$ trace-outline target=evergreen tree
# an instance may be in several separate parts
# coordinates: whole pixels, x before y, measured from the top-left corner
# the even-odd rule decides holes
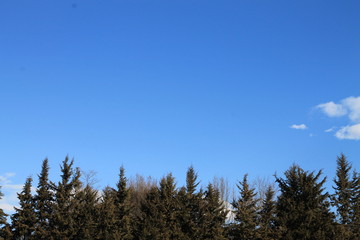
[[[278,238],[278,230],[276,226],[276,202],[274,199],[275,192],[271,186],[270,185],[265,193],[265,197],[263,200],[259,214],[259,228],[258,230],[260,239],[265,240],[277,240]]]
[[[133,229],[132,230],[131,213],[131,205],[129,197],[129,191],[127,187],[127,180],[125,176],[125,171],[124,166],[120,168],[119,180],[117,184],[115,203],[116,207],[117,219],[117,225],[119,230],[120,238],[123,240],[130,240],[134,237],[132,237],[132,233]]]
[[[8,216],[0,207],[0,240],[10,240],[12,236],[12,234],[10,226],[7,222],[7,216]],[[0,199],[2,199],[3,195],[3,193],[1,191],[1,186],[0,189]]]
[[[204,217],[203,218],[203,226],[201,239],[206,240],[225,240],[224,231],[224,226],[226,218],[227,212],[224,208],[224,203],[220,198],[220,194],[218,190],[214,189],[213,185],[209,184],[205,193],[205,197],[204,199],[205,205],[203,213]]]
[[[250,187],[248,183],[247,174],[245,174],[241,182],[236,186],[238,187],[240,196],[236,201],[233,201],[233,205],[235,218],[234,219],[236,224],[233,228],[233,237],[236,239],[249,240],[253,240],[257,238],[258,234],[257,235],[258,217],[258,209],[257,204],[258,200],[255,198],[256,194],[255,189]]]
[[[116,195],[115,190],[110,187],[106,187],[103,191],[100,204],[97,206],[99,216],[98,214],[97,232],[96,239],[101,240],[116,240],[120,239],[120,234],[117,223],[118,216],[117,215],[117,208],[115,203]]]
[[[48,159],[45,159],[42,163],[42,167],[41,172],[38,176],[38,183],[36,193],[34,197],[35,207],[36,219],[35,228],[34,239],[41,240],[47,240],[51,239],[50,228],[49,223],[50,217],[52,213],[53,193],[50,189],[49,176],[49,170]]]
[[[18,197],[20,206],[20,208],[15,207],[15,213],[11,217],[12,223],[13,235],[15,239],[29,240],[34,239],[34,235],[36,220],[36,216],[34,203],[32,193],[31,195],[32,179],[30,176],[26,181],[21,193],[18,193]]]
[[[351,221],[350,225],[350,229],[352,233],[352,240],[356,240],[360,239],[360,174],[355,171],[354,171],[352,179],[351,209],[351,218],[350,216]]]
[[[332,205],[336,207],[337,217],[339,223],[337,231],[337,234],[339,238],[344,240],[351,239],[351,234],[352,235],[350,227],[351,221],[351,210],[352,208],[351,201],[353,193],[353,183],[351,178],[350,173],[352,167],[351,165],[342,153],[337,159],[337,165],[336,176],[334,180],[335,186],[334,188],[335,192],[332,196]]]
[[[160,181],[159,193],[159,197],[160,203],[158,209],[161,215],[160,214],[162,228],[160,228],[161,232],[160,239],[176,240],[180,240],[184,239],[184,237],[180,227],[178,219],[179,217],[179,211],[178,192],[176,186],[175,180],[171,173],[167,175],[167,176]]]
[[[51,187],[55,194],[55,201],[53,205],[53,213],[50,220],[51,231],[52,237],[56,240],[66,240],[73,239],[76,234],[76,227],[74,217],[74,209],[76,202],[74,201],[74,197],[76,193],[76,190],[80,188],[81,184],[80,179],[80,171],[78,168],[74,170],[73,167],[73,160],[70,162],[68,157],[66,157],[61,166],[61,180],[56,184],[51,181]]]
[[[185,239],[182,233],[178,222],[179,212],[179,206],[177,200],[177,191],[173,176],[170,174],[161,179],[159,188],[153,187],[150,190],[147,194],[145,200],[141,205],[142,216],[138,221],[137,233],[135,239],[144,240],[181,240]]]
[[[159,228],[163,226],[167,227],[162,218],[162,215],[159,210],[160,202],[160,198],[159,189],[154,186],[149,191],[146,195],[144,201],[140,205],[140,216],[137,217],[136,222],[135,240],[160,240],[161,233],[164,229]]]
[[[276,177],[276,181],[279,185],[281,193],[277,202],[277,209],[278,223],[282,230],[280,239],[293,240],[297,239],[310,240],[316,239],[317,240],[334,239],[333,217],[329,210],[328,193],[323,193],[324,189],[323,186],[327,178],[319,181],[322,172],[320,171],[316,174],[313,172],[306,172],[298,166],[294,165],[285,172],[285,178],[280,178]]]
[[[77,192],[75,196],[73,201],[75,202],[73,211],[75,216],[75,222],[76,230],[73,239],[92,240],[96,238],[97,232],[98,210],[97,206],[98,202],[98,192],[89,185],[86,185],[84,188]]]
[[[202,215],[204,208],[203,200],[204,194],[202,190],[196,192],[199,184],[197,174],[192,166],[190,166],[186,174],[186,187],[180,190],[179,194],[179,198],[181,205],[181,213],[180,220],[182,231],[186,239],[200,239],[203,232],[204,224],[203,226],[204,220]]]

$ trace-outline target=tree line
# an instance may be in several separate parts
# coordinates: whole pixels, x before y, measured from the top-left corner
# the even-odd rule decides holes
[[[81,181],[81,170],[74,167],[74,161],[66,157],[61,166],[61,174],[59,182],[54,182],[49,179],[49,164],[47,159],[43,160],[41,171],[38,175],[38,185],[32,186],[33,178],[27,178],[22,190],[18,195],[19,205],[9,217],[0,208],[0,240],[31,240],[133,240],[242,240],[325,240],[329,239],[354,240],[360,239],[360,175],[342,153],[337,159],[337,169],[333,184],[334,193],[329,195],[324,186],[326,180],[321,171],[306,171],[297,165],[293,165],[281,176],[275,176],[276,187],[268,185],[260,198],[257,189],[249,183],[247,174],[237,184],[238,195],[231,201],[226,201],[218,184],[209,183],[205,188],[200,188],[198,176],[193,167],[189,167],[186,174],[186,185],[178,187],[172,174],[168,174],[158,182],[145,180],[141,178],[131,182],[125,177],[125,169],[121,166],[116,188],[106,187],[101,191],[96,190],[89,181]],[[36,190],[32,191],[33,186]]]

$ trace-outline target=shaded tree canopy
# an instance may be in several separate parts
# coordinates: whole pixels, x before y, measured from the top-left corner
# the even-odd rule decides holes
[[[124,167],[120,167],[118,179],[114,187],[107,186],[102,190],[95,189],[89,178],[82,183],[80,168],[74,166],[74,161],[66,157],[60,166],[60,181],[54,182],[49,179],[49,164],[46,158],[42,163],[35,190],[32,186],[33,178],[27,178],[21,192],[18,193],[19,205],[15,208],[13,213],[8,215],[0,208],[0,240],[36,240],[40,239],[53,240],[106,240],[190,240],[194,239],[205,240],[290,240],[295,239],[328,240],[360,240],[360,175],[352,167],[345,155],[341,154],[336,161],[337,166],[336,175],[333,181],[333,193],[330,195],[325,188],[326,177],[322,177],[322,171],[307,171],[294,164],[281,176],[275,176],[274,185],[270,184],[266,187],[250,183],[247,173],[237,185],[237,195],[231,204],[227,201],[231,190],[223,177],[202,186],[197,173],[192,166],[188,168],[184,185],[179,187],[171,172],[158,181],[140,176],[129,180]],[[4,195],[0,192],[0,199]]]

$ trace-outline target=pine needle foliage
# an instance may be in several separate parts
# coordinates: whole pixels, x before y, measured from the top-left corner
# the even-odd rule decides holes
[[[258,199],[256,199],[256,193],[254,188],[251,188],[248,182],[248,176],[249,175],[245,174],[242,181],[241,180],[237,186],[239,191],[239,195],[240,195],[238,199],[233,201],[232,205],[234,209],[233,214],[234,212],[235,218],[235,224],[233,227],[233,236],[235,239],[252,240],[257,238],[258,236],[257,228],[258,224],[258,206],[257,208]]]
[[[46,240],[51,239],[51,237],[49,221],[53,211],[53,205],[54,197],[53,193],[50,188],[49,175],[49,166],[48,159],[43,159],[42,166],[40,174],[38,176],[38,183],[35,196],[34,197],[35,210],[36,218],[35,227],[34,238],[38,240]]]
[[[280,178],[276,177],[276,181],[279,185],[280,191],[281,193],[277,202],[277,214],[279,227],[282,231],[280,239],[293,240],[299,239],[308,240],[327,240],[334,239],[333,216],[330,212],[328,198],[329,200],[329,195],[326,191],[324,194],[324,185],[326,178],[320,179],[322,172],[320,171],[316,173],[305,171],[297,165],[293,165],[285,173],[285,178]]]
[[[36,221],[36,217],[34,201],[33,197],[31,193],[32,182],[32,178],[30,176],[26,181],[23,188],[22,192],[18,194],[19,203],[20,207],[15,207],[15,213],[11,217],[12,222],[13,236],[15,239],[19,239],[30,240],[35,239],[34,234]]]
[[[276,209],[275,192],[271,186],[269,186],[266,191],[265,193],[265,197],[262,202],[260,211],[259,212],[259,226],[258,230],[259,234],[259,238],[263,240],[277,240],[279,236],[279,231],[276,225]]]

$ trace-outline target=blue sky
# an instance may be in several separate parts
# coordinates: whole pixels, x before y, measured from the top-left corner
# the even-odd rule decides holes
[[[111,0],[57,1],[12,1],[0,1],[0,134],[1,164],[0,177],[6,196],[2,204],[9,203],[27,176],[31,175],[36,179],[42,160],[49,157],[52,180],[59,176],[59,165],[66,155],[75,158],[75,164],[86,171],[96,170],[100,186],[115,185],[119,168],[123,163],[130,177],[137,173],[158,178],[172,171],[179,184],[183,183],[186,170],[191,164],[195,167],[203,184],[217,176],[224,176],[233,184],[247,172],[251,178],[270,177],[276,172],[280,174],[295,162],[307,170],[323,170],[330,180],[334,177],[336,156],[344,152],[359,170],[360,106],[360,32],[359,1],[209,1]]]

